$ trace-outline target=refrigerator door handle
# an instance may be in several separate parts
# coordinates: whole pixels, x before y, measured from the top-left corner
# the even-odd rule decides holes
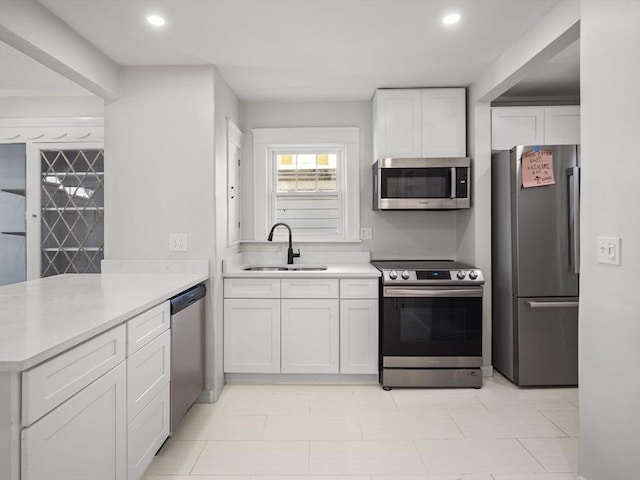
[[[580,306],[578,301],[560,301],[556,302],[552,301],[526,301],[530,308],[557,308],[576,307]]]
[[[568,203],[569,213],[568,211],[569,233],[569,252],[570,250],[569,263],[570,271],[576,274],[580,274],[580,182],[580,167],[573,167],[566,170],[569,196]]]

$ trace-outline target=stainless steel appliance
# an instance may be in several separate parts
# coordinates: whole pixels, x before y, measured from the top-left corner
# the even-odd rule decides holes
[[[492,204],[493,366],[516,384],[525,386],[544,385],[576,385],[578,381],[579,220],[579,148],[575,145],[559,146],[518,146],[509,151],[496,152],[492,158]],[[536,149],[551,151],[555,184],[528,188],[522,187],[522,155]]]
[[[200,284],[170,299],[171,323],[171,344],[170,431],[174,432],[176,428],[188,410],[201,394],[204,387],[204,298],[206,292],[204,284]]]
[[[458,158],[389,158],[379,159],[373,166],[373,206],[375,210],[456,209],[469,208],[471,195],[470,188],[470,158],[466,157]]]
[[[396,387],[482,387],[482,298],[484,279],[481,271],[468,265],[451,261],[384,261],[371,262],[382,272],[380,287],[380,381],[384,389]]]

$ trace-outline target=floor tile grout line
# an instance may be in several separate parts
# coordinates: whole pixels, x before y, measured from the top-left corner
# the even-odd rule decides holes
[[[188,475],[191,475],[192,472],[205,449],[207,445],[208,441],[204,441],[203,444],[203,445],[193,463],[189,471]]]
[[[423,467],[426,475],[429,475],[429,470],[425,462],[425,460],[421,454],[416,442],[419,440],[411,440],[411,441]]]
[[[516,438],[517,442],[521,445],[534,460],[544,469],[545,473],[554,473],[549,471],[542,463],[524,444],[521,440],[521,438]]]
[[[462,436],[462,438],[464,438],[466,439],[470,437],[467,437],[462,429],[455,420],[453,416],[450,412],[447,412],[449,417],[456,427]]]
[[[546,418],[555,426],[565,434],[567,438],[577,438],[579,437],[574,437],[571,435],[564,429],[550,418],[545,415],[543,411],[540,411],[541,414]],[[553,410],[556,411],[560,411],[558,410]]]

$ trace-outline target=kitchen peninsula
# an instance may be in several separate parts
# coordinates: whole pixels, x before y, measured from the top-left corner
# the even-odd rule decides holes
[[[183,274],[109,274],[61,275],[0,287],[0,478],[10,480],[38,478],[93,478],[88,473],[104,472],[103,478],[130,479],[139,478],[146,467],[151,447],[144,448],[145,439],[135,435],[152,433],[151,442],[160,441],[159,431],[168,431],[168,380],[169,298],[207,279],[204,273]],[[144,379],[146,374],[153,384],[148,390],[154,398],[146,398],[146,392],[133,399],[128,383],[131,378]],[[162,382],[150,378],[160,372]]]

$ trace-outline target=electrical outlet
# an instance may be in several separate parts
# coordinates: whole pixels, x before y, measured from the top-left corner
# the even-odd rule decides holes
[[[173,233],[169,235],[169,251],[175,252],[180,251],[187,251],[187,234],[181,234]]]
[[[360,235],[360,239],[363,240],[371,240],[372,238],[372,228],[370,227],[363,227],[359,230],[361,230]]]
[[[621,237],[609,237],[597,236],[597,262],[606,264],[621,265]]]

